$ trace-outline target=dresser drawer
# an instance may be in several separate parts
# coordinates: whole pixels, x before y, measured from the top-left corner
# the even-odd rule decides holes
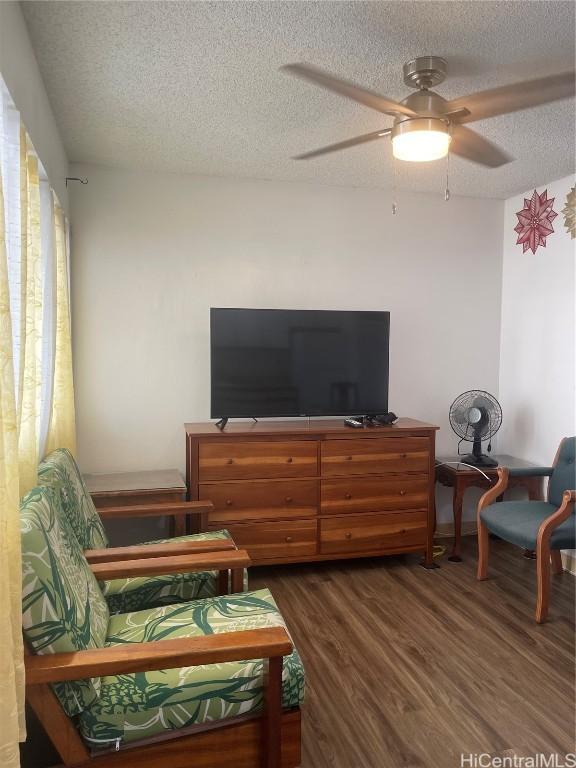
[[[404,548],[419,547],[426,548],[427,518],[426,512],[422,511],[394,513],[349,515],[320,520],[320,553],[325,554],[334,554],[350,552],[360,553],[384,550],[400,550]]]
[[[232,537],[238,548],[247,550],[250,556],[255,560],[312,555],[316,553],[316,547],[317,525],[316,520],[303,520],[299,521],[247,523],[232,525],[227,525],[227,529]]]
[[[292,480],[290,481],[254,481],[244,482],[240,481],[209,484],[199,484],[199,498],[212,501],[215,509],[209,514],[210,523],[226,524],[233,522],[279,518],[283,519],[308,518],[315,516],[317,510],[318,480]]]
[[[227,441],[220,443],[202,443],[199,448],[199,482],[221,480],[263,478],[287,478],[313,476],[317,475],[317,441],[268,441],[246,442]]]
[[[429,439],[417,437],[395,438],[365,438],[361,439],[329,440],[322,444],[321,461],[321,472],[323,476],[345,476],[361,474],[379,474],[389,472],[429,472]]]
[[[361,512],[374,512],[390,510],[413,510],[427,508],[429,503],[429,485],[428,476],[415,474],[397,475],[392,474],[380,477],[372,476],[359,478],[322,480],[321,487],[321,515]]]

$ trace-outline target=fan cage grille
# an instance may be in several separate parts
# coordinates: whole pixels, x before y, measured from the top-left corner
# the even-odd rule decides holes
[[[489,439],[495,435],[502,423],[502,409],[495,397],[483,390],[469,390],[458,396],[450,406],[449,417],[450,424],[455,434],[463,440],[473,442],[474,438],[478,436],[483,440]],[[479,430],[475,430],[473,425],[469,421],[468,416],[469,410],[474,407],[481,408],[488,418]]]

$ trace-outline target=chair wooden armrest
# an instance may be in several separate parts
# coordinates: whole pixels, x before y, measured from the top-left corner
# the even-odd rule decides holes
[[[165,543],[85,550],[84,555],[89,563],[98,563],[120,561],[126,561],[136,559],[146,559],[160,557],[169,557],[181,555],[235,550],[236,546],[231,539],[215,539],[184,542]]]
[[[574,510],[574,505],[576,502],[576,490],[566,490],[563,494],[561,505],[558,509],[541,523],[538,534],[538,542],[542,538],[549,537],[553,530],[570,517]]]
[[[192,515],[204,516],[214,508],[212,502],[208,501],[187,501],[185,502],[160,503],[141,505],[129,505],[97,508],[98,513],[101,518],[114,517],[142,517],[159,516]]]
[[[554,470],[554,467],[550,466],[533,466],[535,467],[517,468],[509,468],[509,473],[510,477],[532,478],[533,477],[550,477]]]
[[[497,471],[498,477],[496,484],[486,491],[481,497],[478,503],[478,517],[483,509],[495,502],[497,498],[505,492],[508,486],[510,473],[508,468],[503,467],[499,467]]]
[[[233,549],[235,550],[194,554],[178,555],[171,557],[164,557],[146,558],[123,561],[99,562],[90,564],[92,571],[99,581],[134,577],[217,570],[228,570],[241,571],[251,565],[251,561],[246,551]]]
[[[552,553],[550,546],[550,539],[555,528],[568,519],[574,512],[574,505],[576,501],[576,490],[566,490],[563,494],[562,501],[558,509],[541,523],[538,531],[536,548],[538,591],[536,609],[536,622],[541,623],[546,619],[548,612],[550,588],[550,560]],[[560,572],[562,568],[561,561],[555,563]],[[560,559],[560,553],[555,549],[558,559]]]
[[[124,673],[131,673],[252,659],[283,657],[291,653],[293,645],[284,627],[269,627],[236,632],[214,634],[188,638],[161,640],[155,642],[135,643],[64,653],[25,656],[26,686]]]

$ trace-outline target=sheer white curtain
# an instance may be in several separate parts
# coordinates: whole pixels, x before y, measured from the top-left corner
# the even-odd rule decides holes
[[[25,738],[24,707],[24,671],[21,623],[21,568],[19,503],[21,495],[37,483],[37,464],[47,448],[67,447],[74,451],[75,439],[68,283],[67,221],[6,87],[0,77],[0,617],[0,767],[19,768],[18,741]]]
[[[20,116],[12,101],[6,86],[0,78],[0,171],[3,183],[4,199],[5,238],[12,331],[12,349],[17,407],[21,404],[23,385],[23,370],[22,366],[24,317],[23,312],[25,287],[22,282],[25,271],[22,258],[22,223],[21,164],[21,125]],[[56,208],[60,209],[41,163],[38,159],[38,167],[40,202],[40,245],[42,288],[41,294],[42,310],[42,337],[41,388],[38,439],[38,456],[43,456],[47,443],[51,420],[54,389],[54,365],[56,350],[57,278],[56,268],[57,258],[55,239]]]
[[[20,255],[21,251],[21,208],[20,179],[20,117],[3,82],[0,77],[0,170],[2,177],[4,202],[5,240],[12,326],[12,342],[14,374],[17,392],[20,378],[21,295],[21,284],[22,272]]]
[[[40,441],[39,452],[42,457],[46,448],[51,415],[51,409],[54,387],[54,366],[56,342],[56,326],[55,322],[56,298],[56,255],[54,238],[55,234],[53,223],[55,214],[53,194],[47,179],[40,179],[40,205],[41,247],[43,282],[43,317],[42,350],[41,395],[40,430],[39,437]]]

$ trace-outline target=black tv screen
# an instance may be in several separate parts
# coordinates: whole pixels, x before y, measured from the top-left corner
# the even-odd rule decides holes
[[[388,408],[389,346],[389,312],[244,309],[211,308],[211,418],[374,415],[386,413]]]

